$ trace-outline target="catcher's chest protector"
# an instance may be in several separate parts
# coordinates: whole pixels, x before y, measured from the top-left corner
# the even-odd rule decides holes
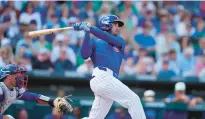
[[[4,95],[3,101],[0,102],[0,112],[2,115],[11,104],[15,99],[16,101],[17,95],[17,91],[14,87],[14,91],[13,89],[12,91],[8,89],[6,85],[2,82],[0,82],[0,87],[3,91],[3,95]]]

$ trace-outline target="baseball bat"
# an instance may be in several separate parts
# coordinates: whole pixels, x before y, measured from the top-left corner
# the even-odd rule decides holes
[[[42,35],[50,34],[64,31],[69,30],[73,30],[73,27],[66,27],[62,28],[58,28],[48,29],[33,31],[29,32],[28,35],[30,37],[36,37]]]

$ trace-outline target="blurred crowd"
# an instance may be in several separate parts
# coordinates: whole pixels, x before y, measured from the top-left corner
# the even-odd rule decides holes
[[[2,67],[8,63],[14,63],[24,65],[29,71],[36,70],[45,70],[62,72],[63,71],[92,72],[93,66],[90,60],[91,59],[83,60],[80,54],[80,47],[84,38],[84,32],[77,32],[71,30],[56,34],[51,34],[43,36],[32,38],[28,36],[28,31],[52,28],[56,28],[70,26],[74,23],[82,21],[90,22],[93,25],[98,26],[98,22],[101,17],[105,15],[114,14],[120,17],[121,20],[124,21],[125,25],[121,30],[120,35],[126,41],[125,56],[122,63],[121,72],[130,75],[136,74],[139,75],[153,75],[159,77],[160,79],[171,78],[177,76],[194,76],[205,77],[205,2],[201,1],[185,2],[187,1],[176,2],[178,1],[167,2],[159,1],[161,2],[142,1],[138,2],[130,1],[112,1],[108,2],[102,1],[65,1],[61,2],[53,1],[1,1],[0,4],[0,60],[0,67]],[[91,38],[95,39],[96,37],[92,36]]]

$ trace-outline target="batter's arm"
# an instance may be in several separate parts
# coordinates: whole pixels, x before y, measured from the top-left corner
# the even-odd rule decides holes
[[[90,32],[86,32],[85,35],[84,40],[82,44],[81,51],[81,56],[85,59],[86,59],[91,56],[93,49],[94,45],[94,41],[90,39]]]
[[[123,45],[124,41],[121,37],[115,36],[107,32],[103,31],[100,29],[96,27],[90,27],[90,32],[97,37],[103,40],[104,40],[109,43],[120,48],[122,48],[124,44]]]
[[[28,92],[24,92],[19,98],[20,100],[29,101],[37,102],[39,104],[44,104],[49,105],[53,107],[55,105],[53,103],[54,99],[52,99],[46,96],[40,94]]]

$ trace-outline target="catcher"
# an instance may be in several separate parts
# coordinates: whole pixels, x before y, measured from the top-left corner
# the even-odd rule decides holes
[[[3,115],[3,114],[13,101],[17,99],[27,101],[34,101],[38,103],[39,104],[46,104],[56,108],[58,112],[62,113],[60,114],[65,114],[69,112],[72,112],[73,110],[72,106],[66,101],[65,97],[61,98],[62,97],[57,97],[56,99],[52,99],[46,96],[39,94],[28,92],[26,90],[27,88],[28,76],[24,74],[28,71],[25,68],[14,64],[9,64],[7,65],[1,69],[0,74],[0,80],[3,82],[0,82],[0,119],[15,119],[10,115]]]

